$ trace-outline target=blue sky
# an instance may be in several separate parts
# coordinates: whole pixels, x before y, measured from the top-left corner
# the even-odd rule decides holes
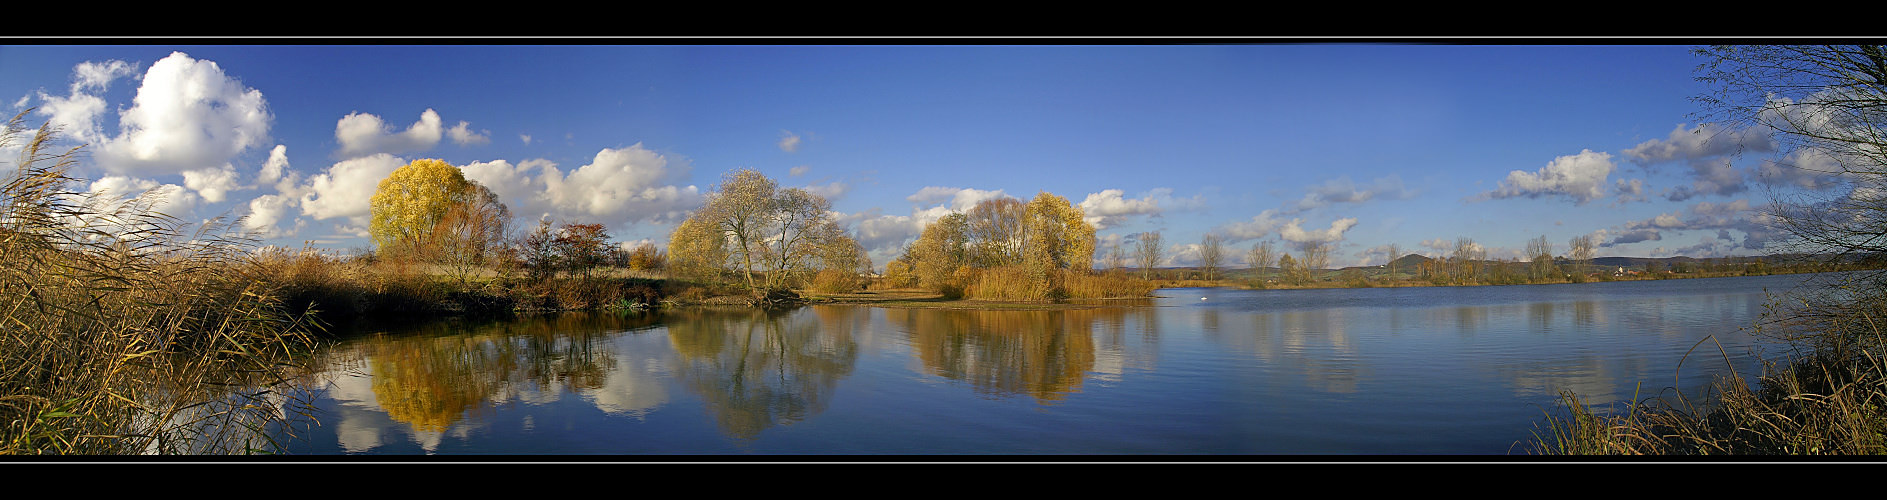
[[[272,245],[365,248],[366,199],[386,172],[419,158],[443,158],[502,195],[524,226],[538,217],[607,224],[618,241],[666,243],[669,232],[728,171],[752,167],[783,183],[823,193],[880,268],[929,221],[987,197],[1055,193],[1085,208],[1105,243],[1160,230],[1173,266],[1194,263],[1194,245],[1207,232],[1221,234],[1239,257],[1255,242],[1334,241],[1333,265],[1380,264],[1386,243],[1429,256],[1467,236],[1496,256],[1518,258],[1528,239],[1545,235],[1561,254],[1572,236],[1593,235],[1601,256],[1748,255],[1774,251],[1777,236],[1752,222],[1773,190],[1820,188],[1813,178],[1763,174],[1774,144],[1763,134],[1694,122],[1697,60],[1684,45],[1218,44],[1082,45],[869,45],[609,45],[597,45],[133,45],[0,45],[0,102],[62,127],[69,141],[87,143],[88,159],[78,172],[93,190],[124,196],[153,189],[168,194],[165,209],[189,220],[246,216],[249,229]]]

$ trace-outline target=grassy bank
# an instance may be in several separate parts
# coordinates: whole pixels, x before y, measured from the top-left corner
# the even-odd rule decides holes
[[[1831,284],[1824,293],[1774,305],[1756,333],[1784,342],[1791,350],[1780,357],[1765,360],[1763,370],[1752,383],[1734,375],[1718,378],[1708,394],[1689,397],[1678,395],[1652,397],[1614,407],[1593,408],[1577,394],[1565,393],[1537,432],[1528,452],[1557,455],[1869,455],[1887,453],[1887,367],[1881,355],[1887,354],[1887,299],[1875,275]]]
[[[464,279],[455,278],[424,263],[359,256],[340,256],[309,250],[296,251],[276,250],[260,252],[255,259],[256,274],[292,312],[312,314],[328,322],[344,322],[362,318],[504,314],[523,312],[641,308],[657,305],[677,285],[656,275],[609,269],[583,276],[560,276],[533,279],[514,273],[488,269]]]

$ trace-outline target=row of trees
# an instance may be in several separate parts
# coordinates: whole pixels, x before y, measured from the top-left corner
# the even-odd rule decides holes
[[[978,285],[996,295],[1012,298],[1048,298],[1065,293],[1068,276],[1085,276],[1091,271],[1096,242],[1095,228],[1086,222],[1084,212],[1064,198],[1044,191],[1027,202],[1011,198],[984,200],[963,213],[952,213],[925,227],[917,240],[907,246],[901,256],[887,265],[886,281],[893,286],[917,286],[957,296]],[[1118,246],[1110,252],[1110,261],[1121,260]]]
[[[504,272],[521,268],[531,281],[543,281],[560,275],[587,280],[594,277],[595,269],[608,265],[648,270],[661,269],[667,258],[650,244],[627,250],[613,243],[604,224],[571,222],[559,224],[544,218],[529,232],[513,237],[511,211],[491,189],[465,177],[460,169],[439,159],[420,159],[396,170],[380,182],[370,201],[371,218],[369,230],[378,258],[438,264],[463,285],[480,269],[491,268]]]
[[[668,251],[673,271],[688,277],[717,282],[734,273],[751,290],[779,290],[799,287],[816,282],[818,288],[834,291],[861,287],[872,266],[864,248],[841,228],[834,219],[828,200],[800,188],[781,188],[777,182],[756,171],[744,168],[727,174],[708,196],[708,203],[685,219],[671,235]]]

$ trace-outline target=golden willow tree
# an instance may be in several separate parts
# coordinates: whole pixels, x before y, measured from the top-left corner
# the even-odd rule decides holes
[[[723,270],[732,267],[739,270],[749,290],[784,289],[802,285],[814,273],[827,269],[855,270],[870,267],[862,252],[853,252],[859,245],[834,221],[828,200],[799,188],[780,188],[775,181],[754,170],[742,169],[726,175],[709,195],[707,205],[691,214],[671,235],[669,255],[679,271],[700,278],[718,277]]]
[[[1059,294],[1066,273],[1086,274],[1091,270],[1096,244],[1095,229],[1085,221],[1085,213],[1064,198],[1043,191],[1028,203],[1009,198],[982,201],[964,213],[948,215],[928,226],[895,265],[901,279],[954,297],[973,287],[986,292],[976,295],[1009,298],[1047,299]]]
[[[422,158],[396,170],[380,182],[370,201],[371,217],[369,233],[382,254],[442,261],[464,267],[481,261],[489,250],[503,241],[510,216],[509,210],[489,189],[465,178],[459,168],[440,160]]]

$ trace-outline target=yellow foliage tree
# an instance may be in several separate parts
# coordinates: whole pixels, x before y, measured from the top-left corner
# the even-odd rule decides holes
[[[711,222],[703,218],[692,217],[681,222],[671,235],[668,250],[670,270],[678,274],[700,280],[715,280],[731,255],[727,236]]]
[[[1024,240],[1046,259],[1049,267],[1085,272],[1091,269],[1095,250],[1096,232],[1093,226],[1086,222],[1084,212],[1064,198],[1042,191],[1026,205],[1027,231],[1031,234]]]
[[[380,183],[370,202],[371,211],[370,234],[375,244],[383,253],[408,254],[418,249],[426,248],[437,224],[446,218],[453,205],[471,195],[468,182],[457,167],[438,159],[420,159],[396,170]]]

